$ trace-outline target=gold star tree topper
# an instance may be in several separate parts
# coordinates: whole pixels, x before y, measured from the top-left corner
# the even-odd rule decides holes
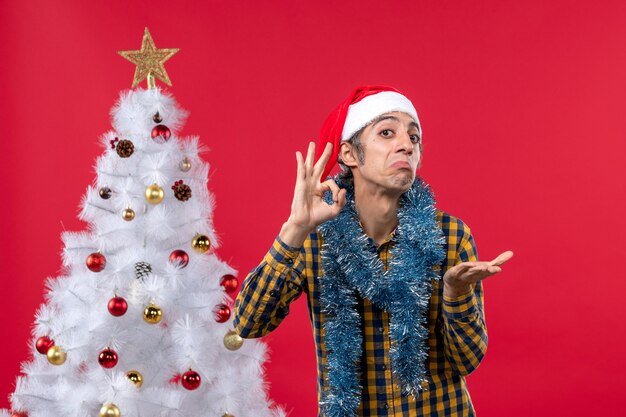
[[[149,88],[155,88],[155,76],[169,86],[171,86],[171,82],[163,64],[180,50],[177,48],[171,48],[157,49],[147,27],[145,29],[140,50],[118,51],[119,54],[136,65],[132,88],[136,87],[142,80],[147,79]]]

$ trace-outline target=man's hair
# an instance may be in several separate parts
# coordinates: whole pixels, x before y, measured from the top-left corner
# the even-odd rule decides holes
[[[352,145],[352,148],[357,158],[359,165],[363,165],[365,161],[365,155],[363,145],[360,140],[360,136],[365,129],[370,125],[368,124],[353,134],[346,142]],[[347,182],[352,183],[354,178],[351,169],[343,163],[343,162],[339,153],[338,161],[341,171],[338,175],[339,179]],[[420,154],[420,160],[417,166],[418,170],[421,165],[422,159],[422,147],[421,132],[420,134],[419,148]]]

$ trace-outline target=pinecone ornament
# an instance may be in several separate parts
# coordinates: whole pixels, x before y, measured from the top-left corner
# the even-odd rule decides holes
[[[134,268],[135,270],[135,274],[137,279],[142,280],[148,276],[152,271],[151,265],[149,263],[141,261],[136,263]]]
[[[134,145],[132,141],[128,140],[121,140],[117,143],[116,147],[116,151],[118,155],[122,158],[127,158],[131,156],[134,152]]]
[[[184,184],[183,180],[178,180],[180,181],[176,181],[172,187],[173,190],[176,198],[181,201],[186,201],[190,199],[192,195],[192,191],[190,187],[188,185]]]

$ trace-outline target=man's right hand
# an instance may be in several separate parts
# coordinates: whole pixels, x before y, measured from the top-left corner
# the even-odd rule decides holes
[[[327,144],[319,160],[314,164],[315,142],[310,142],[305,160],[300,151],[296,152],[297,166],[297,176],[290,217],[283,225],[279,235],[280,239],[289,246],[297,248],[301,247],[307,236],[320,224],[337,216],[346,203],[346,189],[339,189],[335,181],[331,179],[321,183],[321,176],[331,155],[332,143]],[[334,204],[329,205],[322,199],[327,190],[332,192]]]

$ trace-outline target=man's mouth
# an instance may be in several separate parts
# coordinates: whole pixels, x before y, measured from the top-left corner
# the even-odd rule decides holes
[[[391,168],[401,169],[414,170],[408,161],[395,161],[391,166]]]

